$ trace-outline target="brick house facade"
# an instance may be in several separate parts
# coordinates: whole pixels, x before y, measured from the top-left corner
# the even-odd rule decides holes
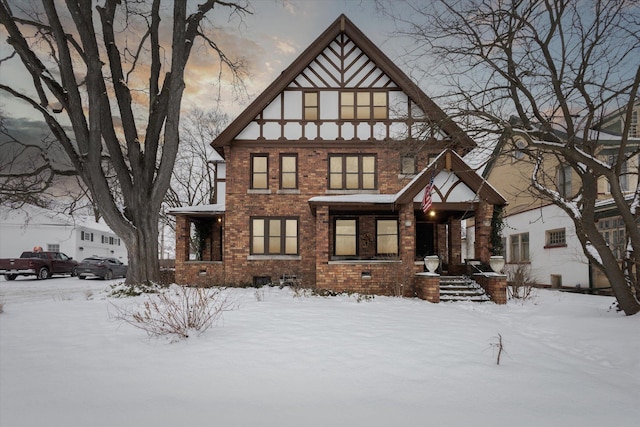
[[[224,159],[226,175],[215,205],[180,208],[172,210],[177,219],[176,282],[201,285],[235,285],[272,282],[291,276],[304,285],[330,290],[382,294],[416,295],[416,273],[424,271],[423,256],[437,254],[443,260],[443,269],[453,274],[464,269],[461,257],[461,220],[476,215],[477,257],[489,261],[489,233],[484,228],[490,221],[494,205],[504,204],[504,199],[460,158],[476,144],[343,14],[272,83],[211,145]],[[432,207],[426,214],[421,208],[423,194],[432,181]]]

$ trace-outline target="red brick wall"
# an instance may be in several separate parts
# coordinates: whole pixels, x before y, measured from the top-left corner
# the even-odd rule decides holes
[[[236,146],[227,151],[227,159],[226,230],[224,256],[226,267],[226,282],[231,284],[250,283],[254,276],[269,276],[275,279],[284,274],[296,274],[307,287],[315,285],[317,248],[321,248],[321,256],[329,258],[330,238],[329,228],[317,233],[315,219],[308,204],[308,198],[327,194],[328,154],[373,153],[377,155],[378,185],[380,193],[395,193],[405,186],[407,181],[399,179],[400,163],[400,154],[392,149],[370,146],[366,149],[340,148],[316,148],[298,149],[278,148],[264,149]],[[299,259],[250,259],[249,234],[249,221],[252,216],[295,216],[299,218]],[[299,194],[279,194],[279,155],[294,152],[298,153],[298,172]],[[250,159],[252,153],[268,153],[270,194],[256,194],[247,191],[250,185]],[[375,221],[363,219],[360,225],[362,231],[369,230],[369,234],[375,238]],[[375,244],[374,240],[366,250],[364,256],[375,254]],[[329,222],[328,216],[318,220]]]
[[[491,221],[493,214],[493,205],[487,203],[486,201],[482,200],[475,212],[475,240],[474,247],[475,257],[488,264],[491,254],[490,240],[491,234]]]
[[[474,274],[473,278],[485,291],[496,304],[506,304],[507,300],[507,294],[506,287],[507,285],[506,276],[502,275],[494,275]]]

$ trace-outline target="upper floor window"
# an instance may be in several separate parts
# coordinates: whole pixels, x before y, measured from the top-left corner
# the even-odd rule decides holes
[[[638,124],[638,110],[634,110],[632,113],[631,121],[629,129],[629,137],[639,137],[640,135]]]
[[[265,154],[252,154],[251,157],[251,189],[268,189],[268,156]]]
[[[406,175],[415,175],[417,170],[416,161],[416,157],[414,156],[403,156],[401,159],[401,174]]]
[[[376,187],[376,159],[375,155],[329,155],[329,188],[333,190],[374,190]]]
[[[303,99],[304,120],[319,120],[319,107],[318,92],[304,92]]]
[[[47,251],[50,252],[59,252],[60,250],[60,245],[58,244],[52,244],[48,243],[47,246]],[[58,257],[56,258],[64,259],[66,260],[67,258]]]
[[[280,158],[280,189],[298,189],[297,174],[297,156],[293,154],[283,154]]]
[[[510,262],[515,263],[526,262],[530,262],[529,243],[529,233],[521,233],[523,234],[510,235]]]
[[[81,240],[86,241],[93,241],[93,233],[88,232],[84,231],[81,231]]]
[[[251,254],[258,255],[298,255],[298,218],[282,218],[264,217],[262,218],[252,218],[251,221],[250,237],[251,241]]]
[[[620,166],[620,173],[618,177],[619,184],[620,186],[620,190],[624,192],[629,191],[629,175],[628,160],[624,160]],[[617,155],[608,155],[608,164],[613,167],[617,161],[618,157]],[[610,193],[611,191],[611,182],[607,179],[607,192]]]
[[[572,194],[572,170],[571,166],[565,165],[560,165],[557,170],[557,186],[559,194],[563,197],[570,197]]]
[[[340,96],[340,118],[344,120],[370,120],[368,119],[382,120],[388,118],[388,107],[387,92],[372,92],[367,91],[363,92],[342,92]]]

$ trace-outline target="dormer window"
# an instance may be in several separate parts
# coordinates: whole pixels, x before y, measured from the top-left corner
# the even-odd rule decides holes
[[[363,91],[355,92],[347,91],[340,94],[340,118],[343,120],[383,120],[388,118],[388,111],[387,92],[375,92]]]
[[[303,99],[304,103],[303,107],[304,111],[304,120],[314,121],[319,119],[319,109],[318,92],[305,92]]]

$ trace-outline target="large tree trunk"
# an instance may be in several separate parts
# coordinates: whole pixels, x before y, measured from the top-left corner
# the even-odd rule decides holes
[[[141,209],[134,216],[134,221],[137,225],[136,229],[131,235],[127,244],[129,263],[129,268],[127,276],[126,283],[144,283],[159,282],[158,239],[158,226],[159,212],[151,212]]]

